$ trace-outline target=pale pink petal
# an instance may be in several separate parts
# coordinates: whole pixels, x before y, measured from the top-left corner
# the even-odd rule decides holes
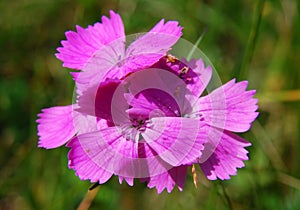
[[[79,146],[81,151],[85,151],[82,158],[87,165],[93,165],[93,167],[100,168],[110,173],[123,177],[125,177],[129,184],[131,183],[131,178],[144,178],[163,173],[172,167],[160,158],[147,144],[142,142],[138,143],[134,140],[129,139],[124,137],[124,131],[120,130],[116,127],[110,127],[97,131],[83,134],[78,136],[72,140],[72,143],[77,142],[79,142],[75,144],[74,153]],[[74,169],[86,179],[96,179],[96,175],[92,173],[85,173],[85,171],[78,171],[76,165],[73,160]],[[67,145],[73,149],[72,144]]]
[[[148,181],[148,187],[151,188],[155,187],[157,190],[157,191],[159,194],[166,188],[169,194],[172,191],[175,185],[178,185],[179,190],[182,191],[185,183],[187,172],[187,168],[188,166],[183,165],[181,166],[175,167],[164,173],[159,175],[148,178],[147,183]]]
[[[130,45],[126,51],[125,63],[123,68],[124,70],[124,75],[132,70],[136,70],[143,69],[150,66],[156,62],[169,51],[174,44],[178,41],[182,34],[182,27],[178,26],[178,22],[174,21],[169,21],[164,24],[164,20],[162,20],[147,33],[138,38],[133,42]]]
[[[204,122],[215,127],[236,132],[245,132],[250,128],[251,124],[255,119],[258,115],[257,111],[257,99],[253,98],[255,90],[246,91],[247,81],[236,83],[235,84],[235,80],[231,80],[231,81],[220,87],[215,90],[206,96],[199,99],[194,107],[195,113],[204,120]]]
[[[60,106],[44,109],[43,108],[42,113],[38,114],[39,119],[35,120],[38,124],[38,133],[39,139],[38,146],[43,147],[48,149],[51,148],[55,148],[61,146],[71,139],[76,133],[74,126],[73,117],[73,106],[72,105],[68,106]]]
[[[70,168],[76,171],[76,175],[82,180],[86,180],[88,179],[92,182],[98,182],[101,184],[105,183],[112,175],[112,173],[100,167],[97,164],[90,160],[90,158],[86,155],[88,151],[84,150],[81,145],[77,138],[74,138],[66,145],[71,148],[68,154],[69,163],[68,164],[69,168]]]
[[[214,180],[218,178],[223,180],[226,179],[230,179],[230,176],[237,174],[237,168],[241,168],[244,167],[244,160],[248,160],[247,154],[248,152],[244,147],[250,146],[251,144],[242,138],[228,131],[224,131],[222,134],[222,130],[216,129],[214,131],[220,133],[221,137],[219,143],[209,158],[204,162],[200,164],[201,168],[203,172],[209,180]],[[210,150],[209,146],[204,149],[203,154],[206,150]]]
[[[178,166],[184,164],[188,164],[196,159],[201,156],[201,152],[204,148],[204,144],[206,143],[208,130],[202,129],[203,124],[197,119],[186,118],[170,117],[158,117],[156,118],[152,118],[150,123],[145,131],[142,135],[149,146],[164,160],[171,165]]]
[[[110,19],[104,16],[102,18],[102,24],[98,23],[85,29],[78,26],[76,28],[77,32],[70,31],[66,32],[66,36],[67,40],[61,42],[63,47],[60,47],[57,49],[59,53],[56,54],[57,58],[64,62],[62,66],[66,67],[81,70],[83,69],[87,62],[95,53],[106,45],[116,40],[121,40],[114,51],[121,51],[124,53],[125,42],[125,38],[124,27],[120,16],[112,11],[110,11]]]
[[[76,92],[80,95],[90,86],[96,86],[103,82],[109,78],[114,78],[119,79],[124,76],[124,75],[120,69],[122,66],[122,57],[124,53],[119,46],[120,45],[124,44],[122,40],[115,40],[115,41],[106,45],[100,50],[96,52],[88,61],[80,73],[76,78],[76,88],[77,88]]]
[[[129,186],[133,186],[134,184],[134,178],[123,177],[119,176],[119,183],[122,184],[123,180],[125,180]]]
[[[205,67],[205,65],[202,59],[200,59],[195,61],[193,60],[188,62],[182,61],[190,67],[192,71],[187,73],[187,75],[183,77],[187,80],[187,87],[191,92],[195,98],[199,98],[202,94],[206,88],[212,76],[212,68],[209,66]],[[188,79],[190,78],[191,80]]]
[[[94,131],[108,127],[108,122],[104,120],[100,120],[93,116],[87,115],[84,114],[76,111],[75,109],[79,108],[78,107],[77,105],[75,106],[74,107],[74,112],[73,117],[74,125],[76,132],[77,135],[85,133]]]

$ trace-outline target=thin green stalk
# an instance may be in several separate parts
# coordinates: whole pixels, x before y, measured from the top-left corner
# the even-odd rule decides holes
[[[221,183],[220,183],[223,193],[224,196],[228,206],[229,210],[233,210],[232,202],[231,201],[228,194],[227,193],[225,188],[223,184]]]
[[[206,27],[196,42],[193,46],[193,47],[189,53],[186,58],[188,62],[190,59],[191,59],[195,51],[202,40],[204,36],[207,31],[207,27]]]
[[[258,0],[254,15],[254,19],[252,24],[250,33],[248,39],[246,48],[244,54],[242,62],[240,67],[239,74],[239,80],[241,80],[246,79],[248,72],[248,67],[251,61],[257,40],[258,34],[262,16],[262,12],[264,7],[264,4],[265,0]]]

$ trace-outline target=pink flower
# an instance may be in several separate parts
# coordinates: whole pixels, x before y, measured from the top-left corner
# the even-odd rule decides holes
[[[63,66],[81,71],[72,73],[76,86],[77,97],[75,103],[68,106],[54,107],[42,110],[38,120],[39,147],[54,148],[66,144],[71,149],[68,156],[69,162],[69,167],[75,170],[80,179],[103,184],[113,175],[119,176],[120,183],[124,179],[131,187],[135,179],[146,182],[149,188],[156,187],[159,194],[166,188],[170,193],[176,184],[181,191],[185,182],[188,167],[198,163],[208,179],[229,179],[231,175],[236,175],[237,168],[244,167],[243,161],[248,159],[246,148],[250,143],[231,132],[247,132],[257,115],[257,100],[253,98],[255,91],[246,91],[247,81],[236,83],[234,79],[203,97],[202,95],[211,79],[212,73],[211,67],[206,67],[201,59],[188,61],[178,59],[167,53],[181,36],[181,28],[176,21],[165,22],[161,21],[148,32],[139,36],[127,47],[126,43],[131,37],[125,37],[123,24],[119,15],[111,11],[110,18],[102,17],[102,23],[98,23],[85,29],[77,26],[77,32],[66,32],[67,41],[62,42],[63,47],[57,48],[59,52],[56,56],[63,61]]]

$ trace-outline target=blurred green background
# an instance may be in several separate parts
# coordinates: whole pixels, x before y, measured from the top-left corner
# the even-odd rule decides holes
[[[97,0],[0,0],[0,166],[0,209],[76,209],[84,197],[90,185],[89,181],[80,181],[73,171],[67,168],[67,149],[63,147],[53,150],[37,149],[36,115],[42,108],[58,105],[71,104],[74,85],[67,69],[62,68],[62,63],[53,56],[67,30],[74,30],[76,24],[85,27],[98,21],[102,15],[108,15],[111,8],[122,15],[127,34],[147,31],[162,18],[169,20],[178,20],[184,28],[184,38],[194,44],[206,26],[208,30],[200,44],[200,49],[207,54],[215,66],[224,83],[234,77],[249,80],[249,88],[256,89],[259,100],[260,115],[250,131],[242,135],[253,143],[249,150],[250,160],[246,162],[246,167],[238,171],[238,175],[227,181],[207,181],[199,171],[199,188],[195,188],[190,174],[188,178],[184,191],[180,192],[176,189],[169,195],[166,191],[158,196],[155,189],[150,189],[137,181],[133,188],[124,183],[120,185],[115,177],[101,187],[89,209],[193,209],[300,209],[300,157],[299,153],[300,121],[300,3],[292,0],[226,1],[168,0],[164,1],[152,0],[101,1]]]

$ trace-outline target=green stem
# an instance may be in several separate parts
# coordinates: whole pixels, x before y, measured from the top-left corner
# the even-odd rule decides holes
[[[264,4],[265,0],[258,0],[254,16],[254,18],[251,29],[247,44],[243,58],[240,68],[239,75],[239,80],[247,79],[246,78],[248,73],[248,69],[247,68],[251,61],[255,47],[255,46],[257,39],[260,25],[262,16],[262,12],[264,7]]]
[[[206,27],[196,42],[193,46],[193,47],[189,53],[186,58],[188,62],[189,61],[190,61],[196,49],[202,40],[204,36],[207,31],[207,29]]]
[[[233,210],[232,202],[231,201],[229,197],[223,184],[221,182],[220,184],[222,188],[223,194],[227,203],[229,209],[232,210]]]

